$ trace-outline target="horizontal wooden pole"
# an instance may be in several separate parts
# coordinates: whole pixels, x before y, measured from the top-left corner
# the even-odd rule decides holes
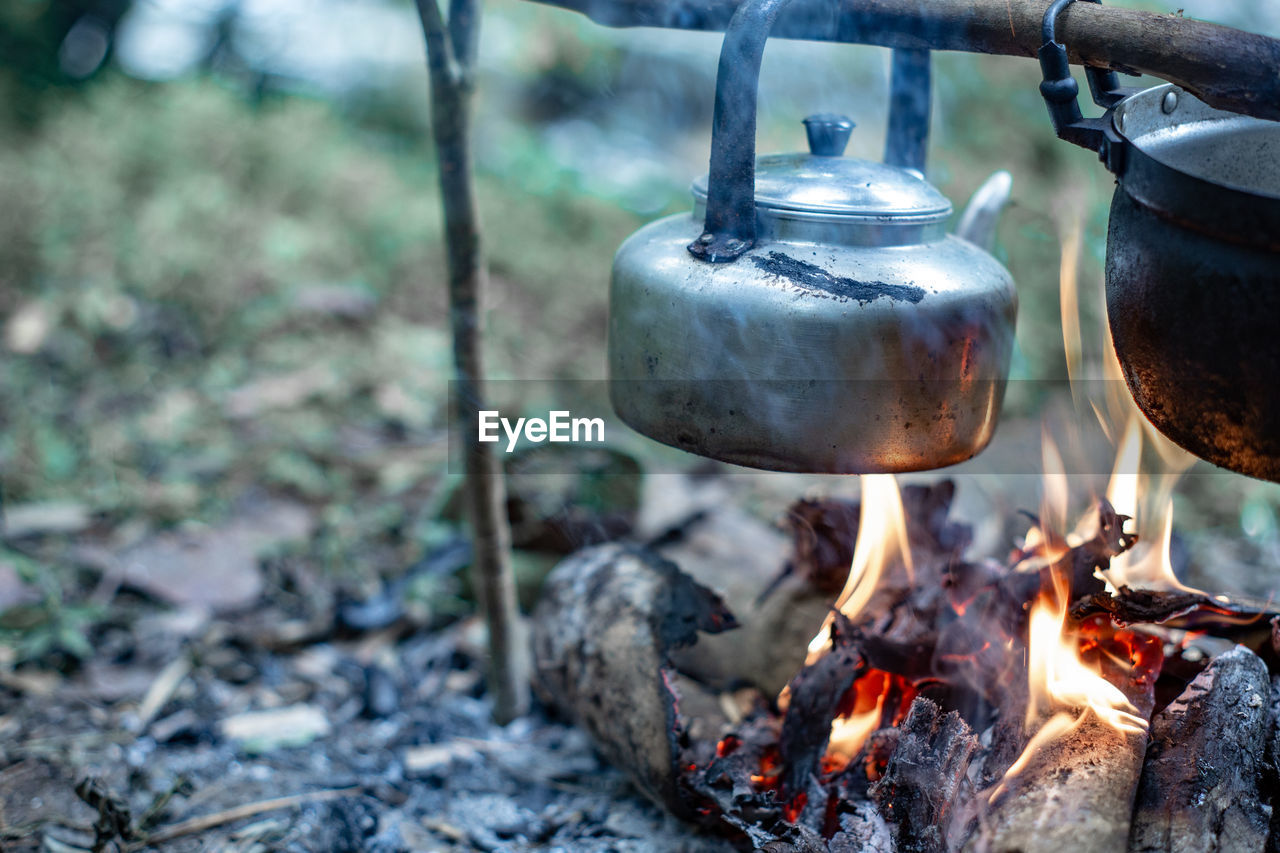
[[[1195,19],[1081,2],[1070,5],[1059,18],[1056,37],[1069,48],[1072,62],[1148,74],[1176,84],[1217,108],[1280,121],[1280,40]],[[781,14],[773,31],[776,37],[1033,57],[1041,44],[1041,26],[1047,0],[794,0]],[[596,22],[611,27],[655,27],[722,32],[740,0],[535,0],[584,14]]]

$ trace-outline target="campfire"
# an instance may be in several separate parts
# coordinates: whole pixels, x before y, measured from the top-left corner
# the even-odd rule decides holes
[[[1269,671],[1279,658],[1267,609],[1223,600],[1178,586],[1168,570],[1166,539],[1138,558],[1129,518],[1103,497],[1078,530],[1064,535],[1037,522],[1004,565],[966,558],[966,529],[946,517],[955,490],[949,482],[898,489],[890,474],[869,479],[860,507],[837,501],[801,502],[789,517],[796,544],[784,578],[770,594],[791,599],[826,584],[833,559],[852,550],[848,577],[795,675],[775,696],[768,693],[769,659],[754,652],[762,637],[745,624],[740,644],[721,645],[716,682],[739,687],[718,693],[701,680],[709,664],[680,650],[701,630],[732,638],[735,620],[722,600],[654,552],[612,544],[584,552],[557,569],[537,620],[539,673],[546,696],[585,725],[610,760],[629,770],[644,791],[677,814],[769,850],[1081,850],[1264,849],[1270,832],[1270,798],[1277,778],[1267,749],[1275,723]],[[1130,587],[1154,564],[1168,571],[1163,586]]]
[[[796,502],[782,522],[788,537],[772,577],[738,578],[723,554],[763,547],[746,537],[734,546],[733,512],[692,519],[650,545],[608,544],[577,553],[553,572],[535,620],[537,675],[543,698],[585,727],[608,760],[628,771],[639,788],[676,815],[738,841],[746,849],[813,851],[1263,850],[1275,844],[1271,802],[1278,789],[1276,725],[1280,699],[1270,680],[1280,664],[1280,624],[1267,604],[1205,593],[1179,582],[1171,560],[1174,484],[1192,460],[1145,423],[1117,381],[1106,400],[1077,399],[1113,440],[1115,463],[1105,490],[1074,518],[1072,484],[1049,430],[1044,432],[1042,502],[1028,514],[1024,535],[1004,555],[974,555],[972,529],[951,517],[955,483],[899,485],[893,475],[864,475],[861,500],[813,499]],[[1073,270],[1064,269],[1064,328],[1072,380],[1082,377]],[[1103,379],[1119,376],[1113,357],[1101,359]]]

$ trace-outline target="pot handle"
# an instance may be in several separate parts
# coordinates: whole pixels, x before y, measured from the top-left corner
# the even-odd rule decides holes
[[[688,251],[698,259],[713,263],[731,262],[749,250],[756,242],[755,179],[757,92],[764,47],[778,14],[791,0],[745,0],[737,8],[726,29],[717,72],[706,217],[702,235],[688,246]],[[930,53],[926,50],[897,49],[893,54],[889,130],[886,146],[886,163],[923,172],[929,129],[930,85]]]
[[[1039,88],[1047,107],[1057,136],[1066,141],[1095,151],[1111,171],[1118,173],[1123,163],[1124,141],[1115,130],[1111,118],[1111,111],[1128,93],[1120,84],[1118,76],[1114,71],[1089,65],[1084,69],[1094,103],[1108,111],[1101,117],[1087,119],[1083,117],[1078,101],[1079,88],[1071,74],[1067,49],[1056,37],[1057,18],[1074,0],[1055,0],[1046,9],[1042,26],[1043,43],[1038,52],[1043,78]],[[1100,4],[1101,0],[1083,0]]]

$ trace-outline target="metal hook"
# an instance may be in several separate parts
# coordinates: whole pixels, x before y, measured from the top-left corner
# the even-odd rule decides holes
[[[1086,75],[1094,102],[1108,111],[1102,118],[1084,119],[1078,103],[1079,88],[1071,74],[1067,49],[1056,37],[1057,18],[1074,0],[1053,0],[1046,9],[1042,25],[1043,44],[1038,52],[1043,78],[1039,88],[1048,108],[1055,131],[1059,138],[1096,151],[1111,171],[1118,172],[1122,163],[1124,144],[1112,125],[1110,110],[1125,97],[1116,72],[1086,65]],[[1083,0],[1100,4],[1101,0]]]

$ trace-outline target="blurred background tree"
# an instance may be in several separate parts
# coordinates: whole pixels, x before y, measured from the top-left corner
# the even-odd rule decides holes
[[[44,99],[53,90],[80,86],[100,72],[109,62],[116,28],[132,0],[17,0],[0,6],[0,90],[10,121],[29,126],[38,118]]]

